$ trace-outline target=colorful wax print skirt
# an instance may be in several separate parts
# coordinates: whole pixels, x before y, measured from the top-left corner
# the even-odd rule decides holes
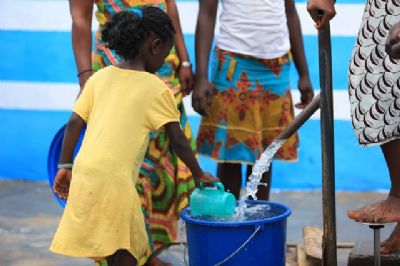
[[[349,91],[351,111],[352,123],[355,133],[360,145],[365,146],[383,144],[392,140],[400,138],[400,61],[389,57],[385,51],[385,43],[389,31],[395,23],[399,22],[400,12],[399,0],[369,0],[366,4],[362,22],[356,43],[353,49],[352,56],[349,68]]]
[[[290,60],[290,54],[274,59],[259,59],[222,50],[217,48],[213,56],[213,63],[211,80],[213,88],[212,104],[208,110],[208,116],[202,117],[199,133],[197,138],[198,152],[219,162],[254,164],[262,152],[294,118],[294,114],[289,83]],[[296,133],[288,140],[278,152],[276,158],[287,161],[297,160],[298,137]]]

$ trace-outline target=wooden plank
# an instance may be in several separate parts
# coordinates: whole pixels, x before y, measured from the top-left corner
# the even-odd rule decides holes
[[[306,256],[303,244],[297,244],[296,249],[297,266],[308,266],[307,259],[306,261]]]
[[[303,229],[304,245],[304,249],[307,257],[316,258],[314,259],[322,260],[322,240],[323,232],[320,228],[308,226],[305,226]]]
[[[286,255],[286,262],[285,266],[297,266],[296,257],[296,249],[294,248],[287,248]]]

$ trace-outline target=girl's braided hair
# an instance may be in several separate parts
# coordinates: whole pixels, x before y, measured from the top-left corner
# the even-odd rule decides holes
[[[125,59],[132,59],[137,55],[144,40],[152,33],[158,36],[163,41],[171,40],[175,34],[175,30],[172,24],[172,22],[168,15],[160,9],[156,7],[147,7],[142,9],[133,11],[122,11],[112,16],[111,20],[107,23],[102,31],[102,39],[106,44],[109,49],[115,50],[118,55]]]

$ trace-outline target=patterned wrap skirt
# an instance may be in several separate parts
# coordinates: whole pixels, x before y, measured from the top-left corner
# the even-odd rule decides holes
[[[289,54],[275,59],[259,59],[226,51],[216,48],[213,58],[212,74],[211,79],[213,90],[212,102],[208,112],[208,116],[202,118],[197,140],[198,152],[219,162],[253,164],[265,149],[294,118],[294,114],[289,82],[289,75],[291,58]],[[295,133],[277,153],[277,159],[289,161],[297,160],[298,137]]]
[[[370,0],[366,3],[362,23],[358,35],[357,41],[353,49],[349,70],[349,91],[352,122],[354,130],[360,144],[364,146],[383,144],[400,137],[400,60],[396,60],[389,57],[385,51],[385,44],[388,33],[394,24],[400,21],[400,1],[396,0]]]

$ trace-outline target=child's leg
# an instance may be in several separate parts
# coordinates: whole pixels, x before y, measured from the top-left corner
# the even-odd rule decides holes
[[[258,191],[256,195],[258,200],[269,200],[270,196],[270,191],[272,179],[272,163],[271,163],[269,171],[263,174],[262,177],[261,182],[263,183],[267,183],[267,186],[260,186],[258,187]],[[248,165],[246,175],[248,181],[248,177],[251,175],[252,169],[253,167],[250,165]]]
[[[114,264],[114,260],[115,254],[112,255],[106,258],[107,264],[107,266],[113,266]]]
[[[390,176],[391,180],[391,189],[388,197],[386,200],[373,204],[367,206],[357,210],[348,212],[348,216],[356,221],[363,222],[376,223],[383,222],[381,223],[390,222],[400,222],[400,139],[396,139],[381,146],[389,171]]]
[[[217,170],[217,176],[218,176],[225,187],[225,189],[233,193],[237,200],[240,196],[241,180],[242,177],[241,172],[241,164],[235,163],[218,163]]]
[[[108,257],[107,258],[107,262],[108,266],[136,266],[137,264],[137,260],[126,250],[118,250],[112,255]]]
[[[389,196],[400,198],[400,139],[398,139],[382,145],[381,144],[381,148],[384,154],[385,159],[387,164],[390,176],[391,182],[391,188]]]

